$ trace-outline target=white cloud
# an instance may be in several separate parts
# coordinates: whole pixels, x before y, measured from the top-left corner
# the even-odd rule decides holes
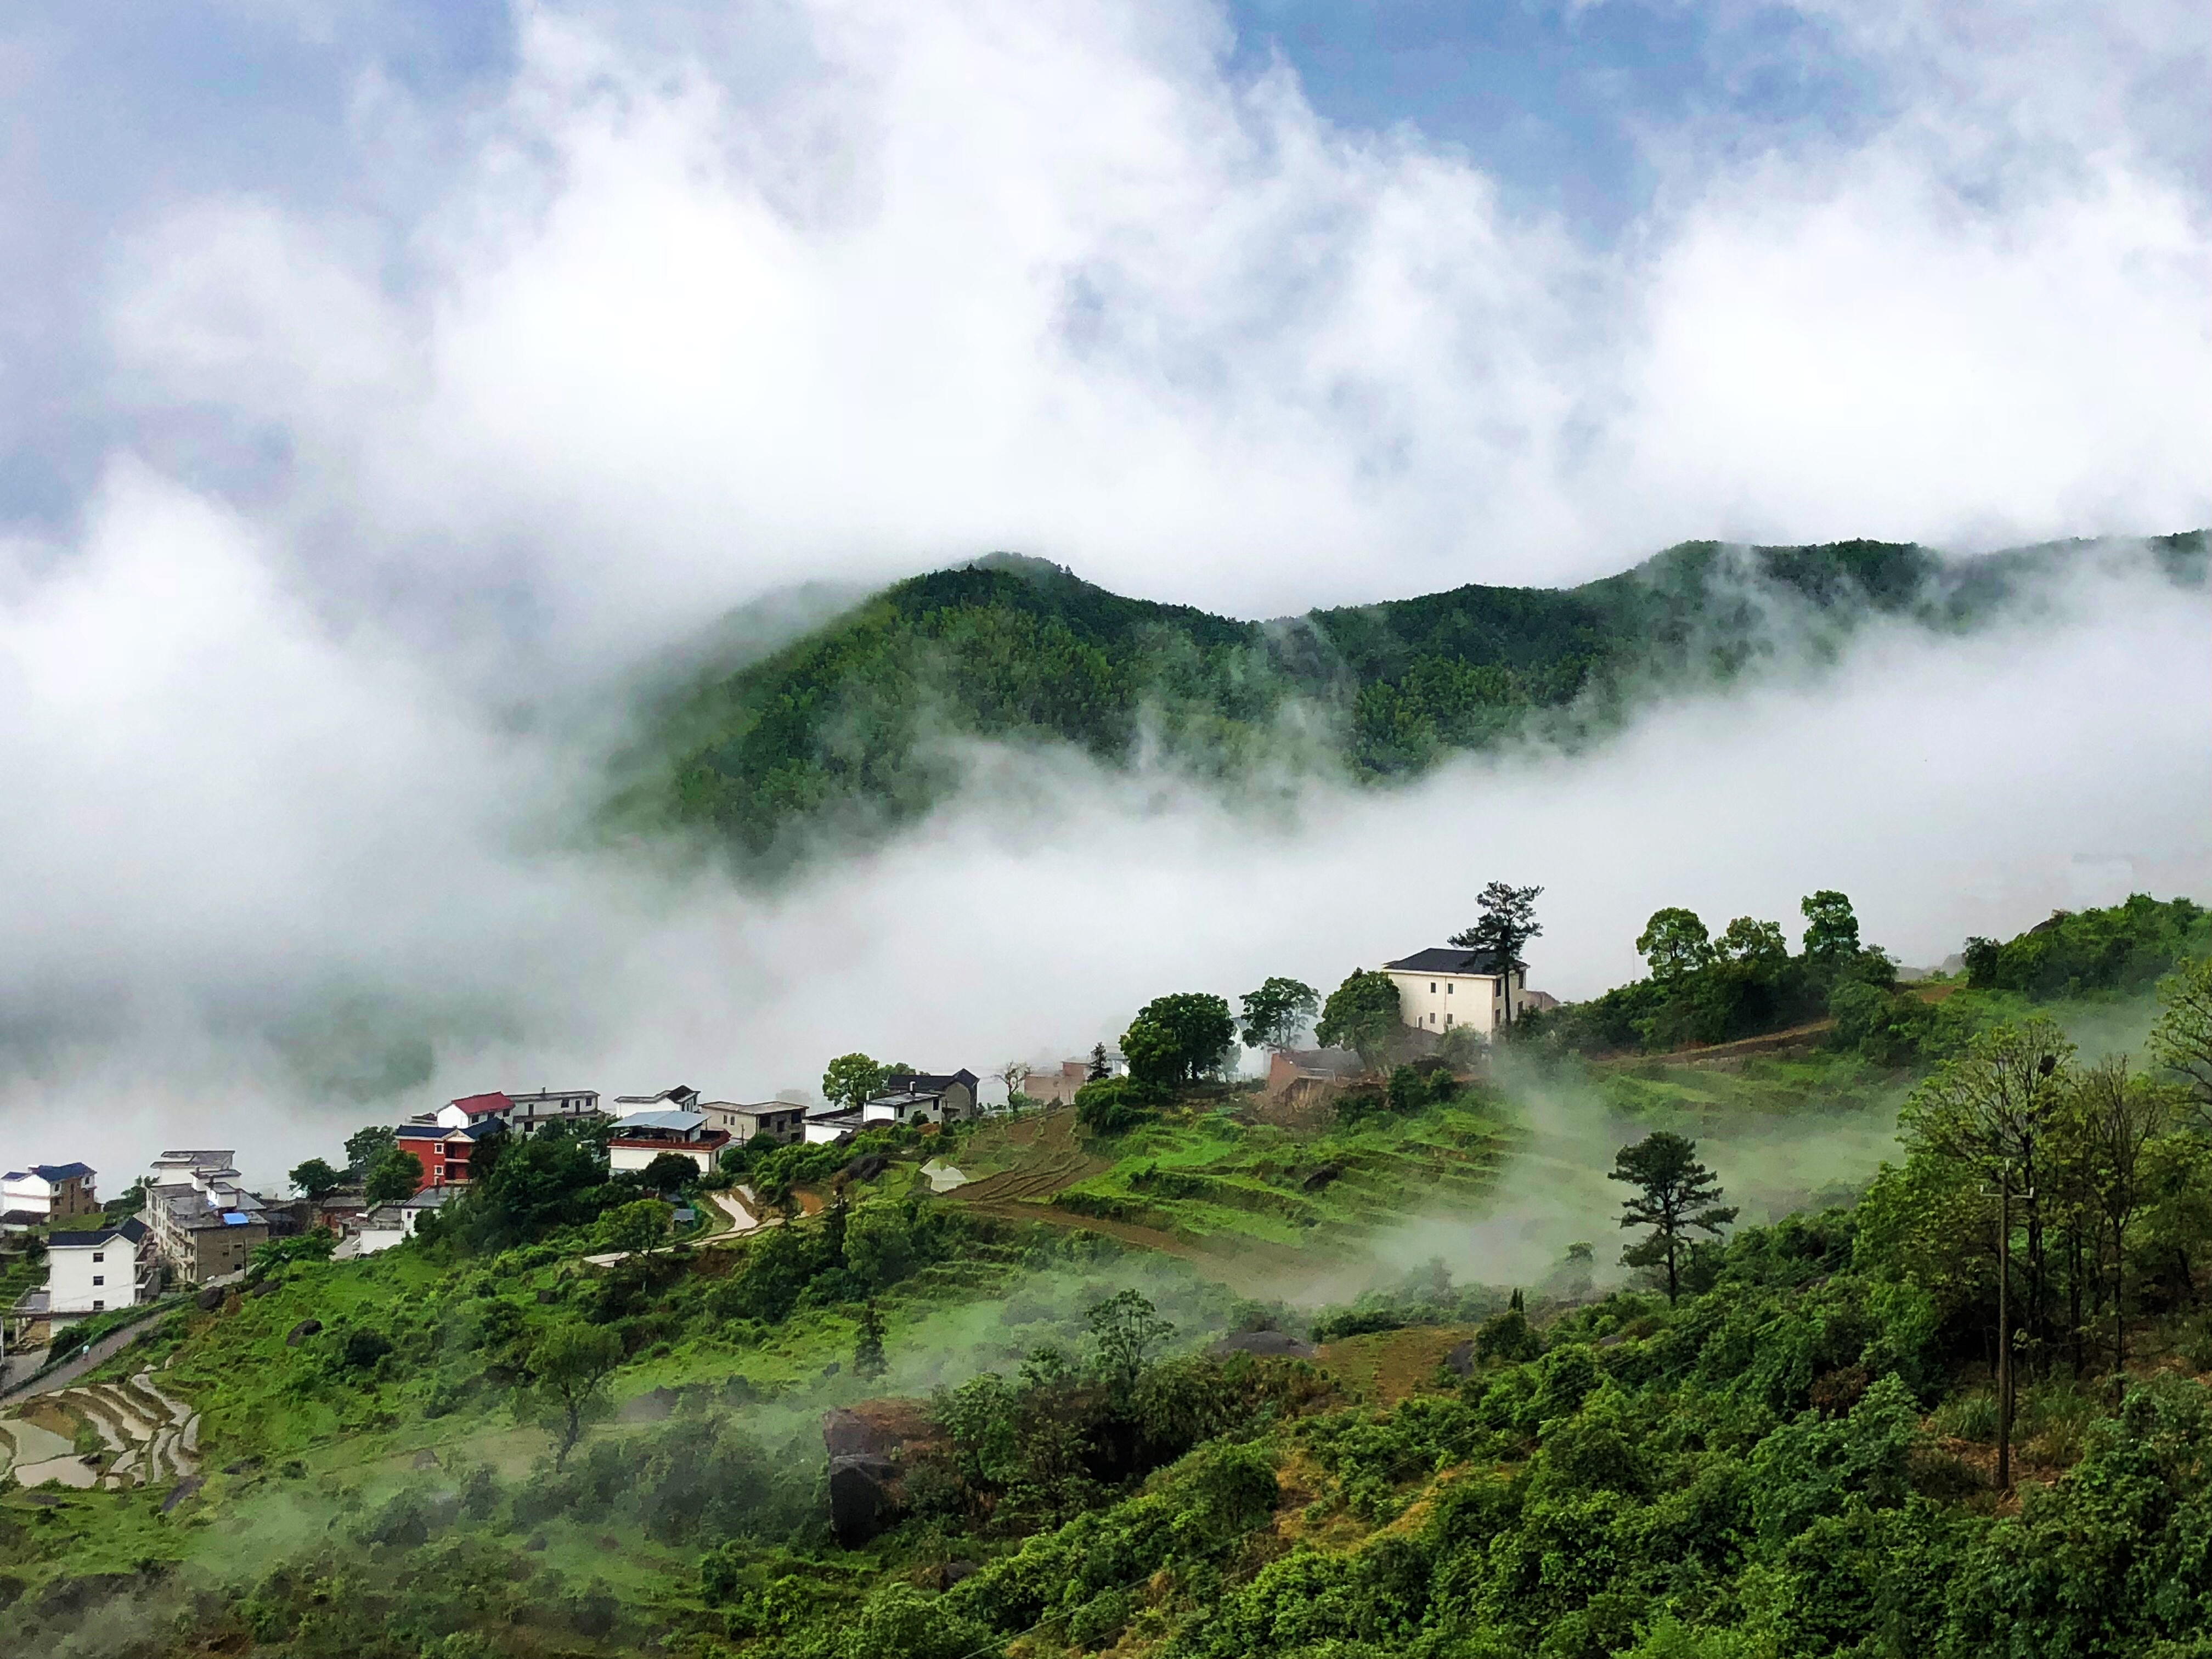
[[[2100,132],[2006,154],[2005,188],[1977,193],[1949,169],[1969,128],[1985,150],[2013,137],[1984,100],[1905,76],[1906,112],[1857,149],[1819,145],[1718,165],[1686,152],[1647,222],[1605,256],[1504,208],[1479,168],[1418,138],[1346,134],[1317,119],[1285,71],[1243,87],[1223,79],[1213,14],[1087,1],[1020,7],[776,8],[765,58],[663,26],[644,42],[599,14],[538,10],[520,25],[521,68],[502,105],[478,119],[443,198],[418,206],[397,287],[374,240],[339,216],[273,228],[264,210],[190,209],[148,246],[121,313],[133,373],[282,426],[305,495],[356,500],[362,534],[434,545],[448,580],[454,544],[528,549],[524,573],[556,624],[599,645],[674,626],[710,605],[831,567],[884,575],[994,545],[1043,552],[1115,585],[1257,613],[1474,580],[1547,580],[1599,573],[1650,547],[1691,535],[1970,540],[2178,528],[2212,516],[2201,455],[2212,438],[2212,356],[2194,276],[2207,256],[2203,216],[2167,177]],[[363,132],[365,155],[423,141],[404,119]],[[1868,37],[1900,56],[1914,37]]]
[[[1465,157],[1321,122],[1286,74],[1231,84],[1209,9],[977,3],[761,8],[738,25],[543,7],[522,17],[514,82],[482,111],[426,111],[389,82],[363,87],[354,129],[367,185],[313,210],[232,193],[175,203],[121,237],[104,283],[111,412],[146,442],[109,466],[78,532],[17,548],[0,594],[0,755],[21,809],[0,825],[14,1070],[1,1110],[19,1133],[106,1135],[94,1157],[127,1169],[148,1139],[251,1124],[266,1176],[368,1111],[304,1090],[274,1046],[336,1006],[433,1041],[435,1090],[551,1080],[769,1092],[852,1046],[975,1066],[1109,1035],[1146,995],[1289,970],[1321,981],[1443,932],[1492,873],[1550,885],[1545,977],[1576,994],[1622,977],[1636,922],[1658,903],[1782,916],[1814,884],[1853,891],[1876,939],[1922,959],[2112,884],[2206,891],[2203,602],[2120,581],[2086,585],[2063,624],[1983,644],[1887,641],[1829,688],[1672,709],[1577,762],[1463,767],[1401,797],[1310,797],[1295,829],[1266,830],[1160,783],[1170,811],[1085,777],[1063,785],[1071,815],[1027,824],[994,796],[771,897],[571,848],[592,757],[562,736],[620,665],[749,595],[802,577],[886,577],[998,545],[1043,553],[1122,589],[1258,614],[1457,584],[1586,576],[1684,535],[2026,537],[2203,523],[2212,369],[2197,294],[2205,223],[2150,127],[2090,128],[2158,82],[2155,34],[2034,58],[2082,122],[2020,128],[2005,112],[2020,59],[1868,28],[1905,110],[1868,142],[1676,167],[1650,216],[1606,253],[1511,210]],[[84,1099],[134,1115],[87,1131]]]

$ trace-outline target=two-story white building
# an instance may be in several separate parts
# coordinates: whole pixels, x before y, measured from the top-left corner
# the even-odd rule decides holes
[[[88,1231],[54,1231],[48,1236],[47,1315],[57,1324],[72,1322],[110,1310],[133,1306],[152,1300],[159,1288],[160,1263],[151,1231],[135,1218]]]
[[[599,1091],[584,1088],[520,1092],[495,1091],[453,1099],[434,1111],[410,1120],[411,1123],[465,1130],[494,1122],[526,1137],[553,1123],[576,1124],[604,1117]]]
[[[1503,963],[1489,951],[1437,946],[1382,965],[1398,989],[1403,1024],[1437,1034],[1469,1026],[1486,1038],[1506,1023],[1509,996],[1512,1018],[1519,1018],[1528,1005],[1524,963]]]

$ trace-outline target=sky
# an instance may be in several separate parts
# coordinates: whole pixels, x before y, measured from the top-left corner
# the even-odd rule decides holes
[[[1634,970],[1626,941],[1659,902],[1793,918],[1799,893],[1854,882],[1872,933],[1914,959],[2141,884],[2212,897],[2204,600],[2090,556],[2051,611],[1984,646],[1873,640],[1821,688],[1663,708],[1598,755],[1460,768],[1391,803],[1318,794],[1267,829],[1161,778],[1134,792],[1048,755],[993,757],[977,789],[909,839],[774,893],[749,892],[655,849],[594,850],[576,836],[636,670],[743,605],[810,580],[865,586],[1001,547],[1046,556],[1116,589],[1255,617],[1481,581],[1554,585],[1612,573],[1678,539],[1916,538],[1963,553],[2043,538],[2153,534],[2212,524],[2205,82],[2212,24],[2200,6],[1194,3],[378,4],[250,0],[155,10],[88,3],[12,8],[0,27],[0,754],[14,805],[0,823],[0,1158],[139,1161],[150,1139],[255,1140],[263,1179],[362,1118],[501,1082],[766,1095],[854,1046],[970,1066],[1087,1046],[1166,978],[1226,991],[1284,963],[1318,982],[1448,930],[1492,874],[1547,883],[1553,989],[1586,995]],[[918,990],[908,963],[940,951],[958,971]]]

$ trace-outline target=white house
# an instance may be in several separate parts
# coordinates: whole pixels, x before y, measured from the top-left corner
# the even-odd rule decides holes
[[[8,1171],[0,1176],[0,1212],[21,1226],[98,1212],[100,1207],[94,1194],[94,1170],[80,1162],[58,1165],[33,1165],[26,1170]]]
[[[836,1103],[816,1106],[805,1111],[803,1127],[803,1139],[806,1145],[833,1144],[857,1133],[862,1126],[862,1113]]]
[[[944,1091],[908,1089],[886,1092],[867,1099],[861,1108],[860,1117],[864,1127],[896,1124],[935,1123],[970,1115],[957,1096],[949,1103]]]
[[[509,1122],[515,1110],[515,1100],[502,1091],[492,1091],[453,1099],[434,1111],[408,1120],[414,1125],[465,1130],[483,1124]]]
[[[1407,1025],[1437,1033],[1470,1026],[1486,1038],[1506,1021],[1507,996],[1511,998],[1512,1018],[1519,1018],[1528,1005],[1524,963],[1513,963],[1508,970],[1492,953],[1453,947],[1429,948],[1382,966],[1399,990],[1401,1020]]]
[[[556,1121],[571,1126],[603,1118],[599,1091],[582,1088],[509,1093],[512,1109],[508,1127],[526,1136]]]
[[[150,1230],[135,1218],[90,1231],[52,1232],[48,1238],[47,1309],[51,1319],[64,1323],[112,1309],[131,1307],[152,1299],[159,1285],[159,1264]]]
[[[645,1170],[659,1155],[672,1152],[691,1158],[703,1173],[712,1171],[722,1151],[732,1143],[730,1132],[710,1126],[703,1114],[689,1110],[665,1109],[635,1113],[618,1121],[607,1146],[611,1171]]]
[[[763,1133],[782,1145],[795,1142],[802,1139],[805,1109],[803,1103],[779,1100],[756,1103],[697,1101],[690,1108],[704,1116],[712,1127],[729,1132],[735,1144],[742,1145]]]
[[[362,1214],[349,1237],[336,1249],[333,1259],[349,1260],[392,1249],[414,1235],[422,1216],[452,1199],[459,1189],[453,1186],[428,1186],[402,1202],[380,1206]]]

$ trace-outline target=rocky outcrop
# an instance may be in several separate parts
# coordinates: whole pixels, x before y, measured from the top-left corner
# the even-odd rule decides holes
[[[323,1327],[319,1320],[311,1317],[299,1322],[286,1336],[287,1346],[296,1348],[307,1338],[321,1331]]]
[[[823,1419],[823,1440],[830,1457],[829,1498],[832,1532],[841,1547],[854,1547],[865,1543],[896,1523],[906,1514],[905,1477],[920,1458],[944,1447],[944,1437],[921,1401],[882,1400],[831,1411]]]

